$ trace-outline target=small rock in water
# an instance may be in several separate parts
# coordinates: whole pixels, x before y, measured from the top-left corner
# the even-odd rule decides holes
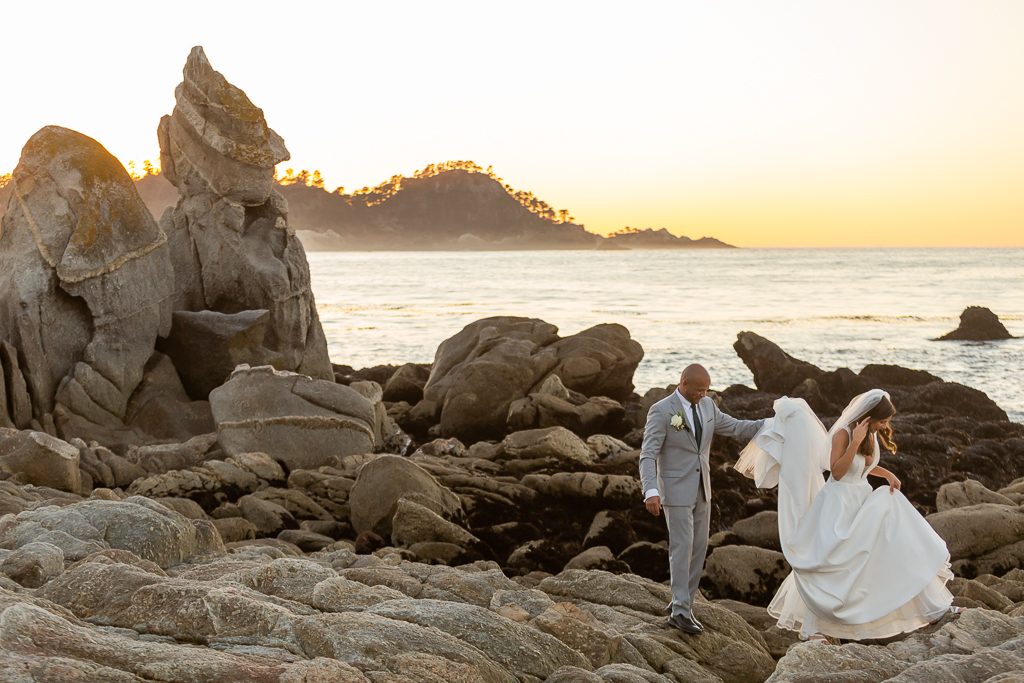
[[[952,340],[975,341],[993,341],[1010,339],[1014,338],[1006,329],[999,320],[997,315],[987,308],[976,306],[969,306],[961,313],[959,325],[957,329],[938,338],[939,341]]]

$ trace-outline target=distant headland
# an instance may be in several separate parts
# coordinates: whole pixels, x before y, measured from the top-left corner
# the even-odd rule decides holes
[[[490,167],[485,169],[471,161],[451,161],[427,166],[410,177],[396,175],[378,186],[347,193],[343,187],[329,192],[318,172],[287,170],[284,176],[275,179],[276,189],[288,202],[289,220],[307,251],[351,251],[374,250],[413,251],[445,250],[628,249],[735,248],[709,236],[697,239],[673,235],[666,230],[626,228],[606,237],[588,231],[564,209],[557,211],[531,192],[516,190],[495,175]],[[135,181],[138,192],[156,218],[177,201],[177,191],[159,172],[148,172]]]

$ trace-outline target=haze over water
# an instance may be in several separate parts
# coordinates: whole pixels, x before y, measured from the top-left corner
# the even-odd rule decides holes
[[[790,354],[828,371],[844,365],[858,372],[867,363],[889,363],[919,369],[984,391],[1017,422],[1024,422],[1024,339],[987,343],[930,341],[957,326],[959,314],[969,304],[990,307],[1014,336],[1024,336],[1024,248],[956,248],[846,249],[764,249],[602,252],[309,252],[313,288],[333,362],[359,367],[432,361],[438,345],[474,320],[495,315],[533,316],[558,326],[562,337],[599,323],[614,322],[626,326],[646,351],[633,380],[639,392],[676,382],[681,368],[691,362],[702,362],[712,373],[712,388],[722,389],[735,382],[753,386],[752,375],[731,347],[739,331],[751,330],[777,343]]]

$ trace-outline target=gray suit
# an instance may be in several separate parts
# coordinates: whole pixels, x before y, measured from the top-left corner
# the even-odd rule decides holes
[[[691,608],[698,588],[706,553],[709,528],[709,503],[711,496],[709,457],[712,438],[716,433],[745,440],[752,439],[765,421],[738,420],[721,412],[711,398],[706,397],[699,401],[697,410],[702,426],[701,444],[697,444],[694,432],[686,420],[679,430],[671,426],[671,417],[684,410],[683,402],[677,391],[653,405],[648,413],[639,465],[643,492],[657,487],[665,513],[669,532],[671,581],[673,597],[672,612],[691,618]]]

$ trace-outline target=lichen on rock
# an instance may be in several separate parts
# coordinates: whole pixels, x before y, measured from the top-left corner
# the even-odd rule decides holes
[[[174,310],[197,311],[210,310],[229,314],[265,308],[270,314],[263,345],[282,356],[280,368],[320,379],[334,380],[325,338],[316,310],[305,253],[288,220],[287,202],[273,188],[274,166],[290,157],[281,137],[268,126],[261,109],[252,104],[246,94],[213,69],[201,47],[194,47],[185,64],[182,83],[176,88],[174,111],[161,119],[158,130],[163,173],[180,190],[177,205],[164,213],[159,222],[168,235],[176,285]]]
[[[127,171],[98,141],[66,128],[47,126],[28,139],[12,178],[12,191],[0,236],[0,322],[9,347],[4,368],[8,384],[23,378],[31,403],[31,416],[41,423],[51,412],[62,437],[86,436],[124,429],[125,403],[141,380],[156,338],[169,330],[174,280],[165,235],[142,202]]]

